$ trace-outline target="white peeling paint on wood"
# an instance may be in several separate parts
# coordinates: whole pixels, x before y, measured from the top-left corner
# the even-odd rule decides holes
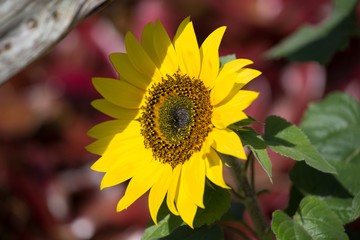
[[[105,4],[112,0],[0,0],[0,85],[23,68],[42,55],[59,41],[76,25],[90,14],[96,11]]]

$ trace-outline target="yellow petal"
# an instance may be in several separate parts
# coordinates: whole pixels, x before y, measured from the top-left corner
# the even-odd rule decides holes
[[[161,72],[163,76],[166,76],[167,74],[171,76],[178,71],[178,62],[176,53],[173,45],[168,35],[163,26],[158,19],[155,24],[154,42],[155,50],[160,61],[160,65],[159,67]]]
[[[244,67],[253,63],[251,60],[247,59],[236,59],[227,63],[223,66],[221,67],[217,81],[218,80],[220,80],[224,77],[221,75],[225,75],[229,73],[230,72],[237,72],[243,68]]]
[[[220,43],[224,34],[226,27],[220,27],[211,33],[205,40],[202,45],[200,49],[201,63],[201,70],[199,78],[204,82],[205,86],[210,89],[214,87],[216,77],[217,77],[219,70],[220,63],[219,62],[219,49]]]
[[[167,197],[166,202],[167,200],[167,205],[170,211],[175,215],[179,215],[179,214],[176,207],[175,206],[175,200],[178,193],[180,178],[181,169],[181,165],[177,165],[174,170],[173,168],[173,173],[170,185],[168,190]]]
[[[216,152],[216,151],[211,148],[209,153],[206,155],[207,161],[205,162],[206,164],[206,175],[209,180],[220,187],[230,189],[230,188],[225,182],[223,176],[223,165],[222,161]]]
[[[146,24],[142,33],[141,40],[141,45],[144,49],[148,55],[157,67],[161,66],[160,65],[160,60],[159,60],[155,50],[154,36],[155,28],[153,23],[152,22],[148,22],[150,23]]]
[[[219,74],[216,79],[214,88],[211,90],[210,97],[212,105],[216,105],[229,95],[234,85],[238,80],[239,76],[241,73],[243,67],[252,63],[252,61],[245,59],[237,59],[235,60],[225,64],[220,70]]]
[[[169,187],[171,181],[172,175],[172,168],[169,164],[165,164],[164,167],[164,171],[160,178],[159,179],[152,187],[150,191],[148,200],[149,206],[150,214],[155,224],[157,225],[157,217],[158,211],[164,199]]]
[[[120,134],[118,133],[114,135],[114,136],[108,145],[106,151],[111,151],[118,148],[119,146],[120,145],[126,143],[127,140],[134,138],[139,138],[144,137],[141,135],[140,122],[136,121],[130,121],[125,127],[125,123],[123,126],[124,127]]]
[[[97,99],[93,101],[92,100],[91,104],[94,108],[103,113],[111,117],[119,119],[136,119],[139,115],[140,112],[139,109],[129,109],[123,108],[109,102],[105,99]]]
[[[124,119],[126,120],[113,120],[102,122],[96,125],[87,132],[88,137],[89,136],[97,139],[105,137],[112,135],[114,135],[123,131],[128,126],[131,121],[130,119],[128,120]]]
[[[246,90],[240,90],[228,101],[222,105],[219,106],[214,108],[220,108],[223,106],[231,106],[235,108],[242,109],[242,110],[245,109],[258,97],[259,93],[257,92]]]
[[[192,229],[193,227],[193,221],[197,210],[197,206],[193,201],[187,190],[186,184],[184,180],[185,177],[182,173],[181,175],[179,189],[178,196],[177,194],[176,200],[176,204],[179,214],[185,223],[187,223]]]
[[[227,127],[231,124],[239,121],[248,118],[246,114],[242,112],[243,108],[241,107],[233,107],[230,105],[224,105],[213,109],[212,118],[211,120],[215,127],[220,128],[218,129],[223,129]]]
[[[176,41],[183,31],[187,25],[188,25],[190,21],[190,17],[189,16],[187,17],[182,21],[177,29],[177,31],[173,39],[173,44]]]
[[[135,176],[131,179],[127,187],[125,194],[119,202],[117,206],[117,211],[121,211],[127,208],[136,200],[140,197],[152,187],[154,183],[158,181],[161,175],[163,174],[165,169],[163,164],[156,160],[152,160],[147,163],[142,164],[142,168],[138,169]]]
[[[237,94],[242,87],[243,87],[249,82],[261,74],[261,72],[257,70],[246,68],[242,69],[241,69],[239,73],[235,83],[229,94],[219,103],[216,105],[222,105],[224,104],[233,98],[233,96]]]
[[[222,78],[222,81],[217,81],[217,83],[211,91],[210,94],[210,100],[212,105],[214,106],[218,104],[224,99],[228,96],[232,89],[235,83],[236,77],[237,79],[237,74],[236,72],[232,72],[227,75],[226,78]]]
[[[245,85],[252,80],[257,77],[261,74],[261,72],[257,70],[248,68],[244,68],[239,72],[238,77],[236,81],[238,83]]]
[[[240,139],[236,133],[228,129],[220,129],[214,128],[210,133],[208,137],[212,139],[212,147],[219,152],[225,154],[233,156],[242,159],[246,159],[246,156],[241,142]]]
[[[200,54],[197,39],[194,30],[192,22],[189,22],[175,42],[174,42],[176,53],[178,56],[179,66],[182,74],[186,74],[191,78],[198,78],[200,71]]]
[[[108,101],[121,107],[132,109],[138,109],[142,103],[145,91],[138,88],[124,81],[120,80],[113,79],[107,78],[93,78],[92,81],[94,86],[99,93]]]
[[[202,156],[204,154],[200,151],[193,154],[189,161],[183,164],[182,167],[181,180],[184,186],[184,191],[187,191],[187,195],[191,197],[193,202],[198,206],[202,208],[205,208],[203,201],[205,182],[205,162]]]
[[[225,128],[231,124],[247,118],[246,114],[242,112],[258,97],[259,93],[251,91],[244,90],[240,90],[236,95],[232,97],[232,99],[227,102],[223,105],[215,106],[212,117],[212,122],[216,127],[221,129]]]
[[[102,138],[86,146],[86,148],[89,152],[101,155],[107,150],[110,150],[115,149],[124,141],[134,138],[142,137],[141,133],[140,132],[140,123],[137,121],[133,121],[129,123],[129,125],[119,134],[115,134],[114,136],[110,136]]]
[[[131,33],[129,32],[128,32],[125,37],[125,46],[128,56],[129,59],[132,64],[138,71],[142,73],[147,77],[154,80],[156,82],[160,82],[162,77],[160,72],[153,61]]]
[[[131,63],[126,53],[113,53],[110,55],[110,59],[119,75],[120,75],[120,79],[122,79],[135,86],[141,89],[146,90],[149,85],[151,82],[151,78],[147,77],[138,71]]]
[[[115,137],[113,136],[107,136],[109,137],[102,138],[97,140],[90,144],[85,147],[86,150],[94,154],[101,155],[104,153],[112,139]]]
[[[151,151],[144,149],[137,148],[137,151],[133,150],[126,152],[126,154],[122,154],[118,156],[113,156],[113,159],[109,160],[105,160],[109,162],[111,161],[115,163],[107,169],[106,173],[103,178],[101,184],[100,189],[104,189],[104,188],[113,186],[121,183],[129,179],[138,174],[146,163],[150,161],[152,155]],[[97,160],[100,161],[104,161],[104,159],[104,158]]]
[[[137,137],[119,141],[117,147],[107,151],[104,151],[103,155],[91,166],[91,170],[92,169],[99,172],[106,172],[121,159],[126,158],[131,159],[135,158],[132,156],[135,155],[139,152],[141,153],[144,152],[143,137],[141,136],[142,137]]]

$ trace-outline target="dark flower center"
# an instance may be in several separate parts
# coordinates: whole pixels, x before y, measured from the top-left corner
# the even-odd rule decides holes
[[[159,120],[158,118],[159,125],[159,129],[162,134],[168,142],[173,143],[181,143],[190,133],[191,128],[193,123],[194,105],[191,100],[185,97],[174,95],[174,96],[166,98],[162,104],[159,109]]]
[[[142,107],[142,114],[140,119],[141,125],[141,133],[144,137],[144,144],[146,148],[152,149],[154,158],[163,163],[167,163],[174,167],[179,164],[182,164],[190,158],[194,152],[200,151],[203,143],[213,127],[211,123],[212,107],[210,100],[209,91],[200,79],[192,79],[187,76],[177,73],[172,76],[168,76],[160,82],[152,85],[147,94],[145,103]]]

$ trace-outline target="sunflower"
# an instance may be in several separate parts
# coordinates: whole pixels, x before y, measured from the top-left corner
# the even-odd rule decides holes
[[[242,159],[247,159],[238,135],[226,127],[248,117],[243,111],[257,98],[258,93],[240,89],[254,78],[260,75],[259,71],[244,67],[252,63],[249,59],[238,59],[227,63],[220,68],[218,49],[226,27],[221,27],[212,32],[199,47],[192,23],[188,17],[179,26],[172,42],[159,20],[144,26],[140,44],[130,32],[125,35],[126,53],[112,53],[110,59],[119,74],[119,79],[101,78],[93,78],[93,85],[103,97],[92,102],[93,107],[115,119],[98,124],[88,131],[88,135],[98,139],[86,147],[88,151],[102,156],[91,166],[93,170],[105,173],[101,183],[101,189],[119,184],[130,179],[125,193],[117,205],[117,212],[127,208],[136,200],[150,189],[148,200],[150,214],[154,222],[157,223],[157,213],[164,200],[172,214],[179,215],[191,228],[198,207],[204,208],[203,198],[206,178],[220,187],[229,188],[223,178],[223,163],[216,152],[230,155]]]

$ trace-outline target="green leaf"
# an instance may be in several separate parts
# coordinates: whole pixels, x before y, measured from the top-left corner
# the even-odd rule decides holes
[[[335,176],[338,181],[351,193],[355,195],[360,192],[360,166],[349,163],[345,164],[340,162],[335,162],[334,165],[338,172],[338,175]]]
[[[235,201],[231,201],[231,203],[230,207],[227,212],[223,215],[220,221],[235,222],[241,222],[243,221],[243,217],[245,210],[245,205],[240,202]]]
[[[352,206],[353,200],[352,198],[346,198],[326,197],[319,198],[326,203],[332,211],[336,214],[338,218],[342,223],[344,225],[348,223],[353,222],[355,219],[353,215],[353,210]]]
[[[339,161],[356,164],[360,165],[360,107],[358,102],[351,95],[336,92],[330,95],[324,100],[318,103],[314,103],[310,105],[300,126],[323,157],[330,161]]]
[[[300,192],[304,195],[332,196],[342,198],[348,198],[352,196],[344,187],[335,177],[334,175],[322,172],[319,171],[307,165],[303,162],[297,162],[291,170],[290,169],[289,175],[290,179]]]
[[[334,0],[334,7],[331,16],[324,22],[320,25],[316,26],[304,26],[295,33],[267,52],[267,57],[274,58],[286,57],[292,61],[298,61],[302,62],[307,61],[316,61],[322,64],[329,62],[337,50],[344,49],[348,44],[349,38],[357,33],[356,10],[357,0]]]
[[[309,165],[321,171],[331,173],[336,173],[335,168],[322,157],[310,142],[304,133],[298,128],[294,125],[279,117],[275,116],[269,116],[265,121],[265,143],[274,151],[283,155],[299,161],[304,160]]]
[[[278,240],[321,240],[325,239],[328,240],[344,240],[348,239],[347,235],[344,233],[344,229],[341,222],[335,213],[333,213],[326,203],[315,197],[311,196],[303,199],[300,204],[298,211],[293,218],[291,218],[283,212],[279,210],[273,213],[272,228]]]
[[[221,67],[227,63],[232,61],[235,60],[236,60],[236,55],[234,54],[229,54],[231,55],[222,56],[219,58],[220,62],[220,67]]]
[[[227,212],[230,207],[231,199],[229,191],[213,184],[208,181],[205,188],[204,201],[205,209],[198,208],[194,221],[194,227],[196,228],[205,225],[209,225],[218,220]],[[180,226],[184,224],[181,218],[172,214],[168,209],[165,200],[159,209],[158,216],[158,223],[157,227],[151,219],[142,237],[142,240],[146,240],[157,239],[170,235],[171,236],[182,236],[182,231],[178,232],[174,235],[170,234]],[[190,237],[193,233],[196,236],[208,228],[200,228],[201,231],[191,231]],[[188,229],[192,230],[190,227],[184,226],[180,229]],[[184,232],[188,232],[187,230]]]
[[[354,195],[360,192],[360,165],[360,105],[352,96],[342,93],[333,93],[324,100],[322,102],[311,104],[305,115],[303,122],[301,123],[301,127],[308,136],[310,140],[318,150],[322,156],[328,160],[336,169],[338,174],[335,177],[348,191]]]
[[[301,201],[304,197],[303,193],[299,190],[296,186],[292,185],[290,190],[288,206],[287,207],[284,211],[286,213],[290,216],[293,216],[296,212]]]
[[[194,221],[194,227],[199,227],[206,224],[209,225],[216,221],[221,219],[221,218],[227,211],[230,207],[231,199],[229,191],[211,183],[207,182],[204,195],[204,201],[205,209],[198,208]]]
[[[254,154],[256,158],[270,178],[271,183],[272,182],[271,173],[271,162],[267,152],[266,146],[262,137],[251,128],[249,128],[245,127],[240,130],[236,131],[236,132],[240,137],[244,145],[250,148],[250,149]]]
[[[154,240],[168,235],[178,227],[184,224],[181,218],[178,216],[173,215],[168,209],[166,204],[165,201],[164,201],[159,210],[158,215],[158,225],[155,225],[155,224],[151,219],[141,239],[144,240]]]
[[[242,128],[240,127],[246,126],[252,124],[261,124],[263,123],[259,122],[255,119],[250,116],[246,116],[249,118],[245,119],[244,119],[229,126],[229,128],[236,130],[238,130]]]
[[[183,239],[190,240],[223,240],[224,236],[221,228],[217,225],[213,225],[209,227],[207,226],[203,226],[199,228],[192,229],[188,226],[182,226],[177,229],[171,234],[166,237],[160,239],[163,240],[185,240]]]
[[[300,225],[287,215],[287,214],[280,210],[276,210],[278,211],[273,212],[272,219],[272,229],[276,236],[276,240],[286,240],[290,239],[295,240],[312,240],[311,236],[307,233],[305,229],[303,229],[301,225]]]
[[[354,198],[352,204],[352,209],[353,213],[352,218],[354,219],[358,219],[356,218],[360,217],[360,193],[358,193]]]

